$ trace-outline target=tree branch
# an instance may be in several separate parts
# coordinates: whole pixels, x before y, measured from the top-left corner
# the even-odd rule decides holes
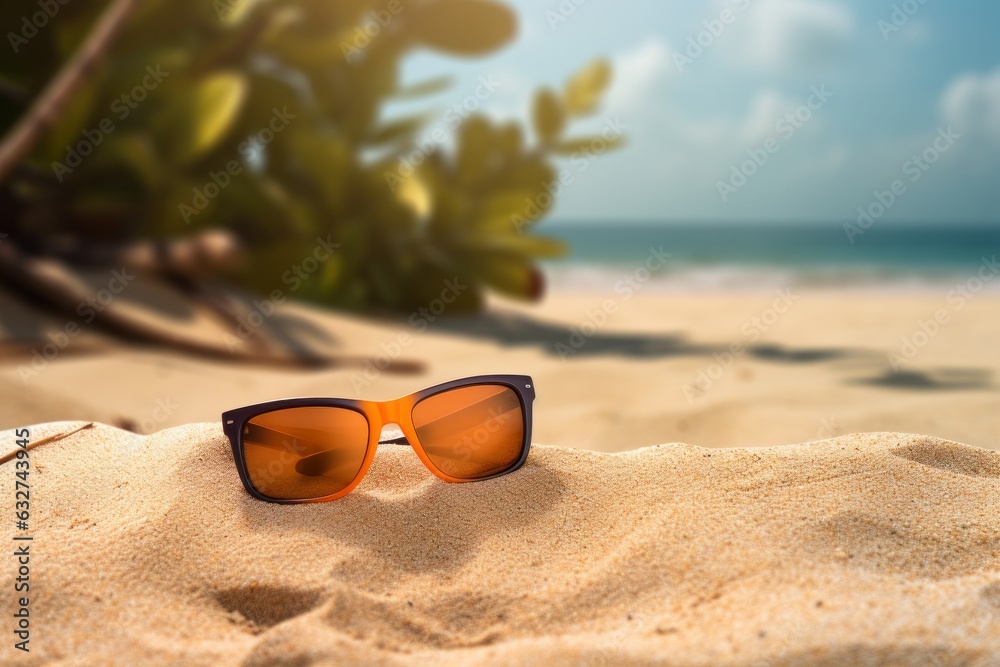
[[[20,161],[29,154],[40,136],[60,115],[68,102],[92,70],[103,58],[126,21],[138,4],[138,0],[114,0],[104,12],[92,31],[76,53],[64,66],[22,118],[10,131],[0,144],[0,183],[4,182]]]
[[[173,349],[209,358],[289,368],[366,368],[373,360],[368,358],[315,352],[298,345],[269,340],[256,328],[255,335],[261,335],[259,345],[231,346],[227,342],[213,343],[196,336],[189,336],[159,325],[147,318],[126,314],[115,308],[105,308],[94,312],[94,324],[124,339]],[[58,261],[25,256],[12,243],[1,243],[0,248],[0,280],[13,286],[18,293],[34,296],[36,305],[47,304],[75,322],[79,316],[80,304],[92,303],[97,296],[80,276]],[[423,371],[422,363],[394,359],[383,369],[391,372],[414,373]]]

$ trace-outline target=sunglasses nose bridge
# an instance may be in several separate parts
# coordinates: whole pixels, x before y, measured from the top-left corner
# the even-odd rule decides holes
[[[378,409],[382,424],[398,424],[400,420],[400,406],[398,401],[390,401],[376,404]]]

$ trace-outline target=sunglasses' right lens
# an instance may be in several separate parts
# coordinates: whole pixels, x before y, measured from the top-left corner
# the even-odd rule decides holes
[[[483,384],[457,388],[433,395],[417,403],[412,412],[412,420],[419,442],[434,465],[446,475],[465,480],[482,479],[505,471],[513,466],[520,458],[524,448],[525,418],[523,409],[517,393],[509,387],[503,385]]]
[[[300,407],[273,411],[253,417],[244,426],[242,438],[246,468],[253,486],[263,495],[274,499],[307,500],[331,496],[348,487],[359,475],[366,455],[369,439],[369,425],[364,415],[350,409],[331,407]]]

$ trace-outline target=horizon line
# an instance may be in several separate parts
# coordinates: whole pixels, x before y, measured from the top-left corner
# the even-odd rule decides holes
[[[854,224],[855,220],[793,220],[755,219],[739,220],[684,218],[666,218],[662,219],[648,218],[622,219],[562,219],[540,220],[539,224],[576,226],[583,227],[589,226],[593,227],[614,225],[633,226],[699,226],[732,227],[754,226],[761,227],[789,227],[842,226],[849,223]],[[943,226],[962,227],[980,227],[997,226],[1000,231],[1000,219],[995,220],[961,220],[955,221],[933,220],[880,220],[872,227],[939,227]]]

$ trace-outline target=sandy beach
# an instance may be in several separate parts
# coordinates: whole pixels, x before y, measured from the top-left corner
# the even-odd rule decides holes
[[[855,292],[644,295],[612,303],[602,294],[556,294],[537,309],[497,302],[485,318],[439,321],[425,328],[403,320],[361,320],[288,303],[269,325],[307,332],[310,344],[350,360],[343,367],[304,372],[122,345],[88,328],[44,365],[32,366],[32,353],[65,324],[8,303],[3,309],[7,353],[0,375],[0,427],[31,426],[31,442],[97,424],[32,450],[32,654],[2,648],[5,664],[485,665],[490,664],[610,665],[881,664],[996,665],[1000,647],[1000,456],[997,385],[1000,361],[989,335],[1000,300],[986,295],[968,302],[926,339],[916,334],[948,304],[943,294]],[[457,376],[503,372],[531,373],[538,389],[532,454],[522,471],[490,482],[462,485],[440,483],[405,448],[381,448],[363,484],[342,501],[285,508],[253,500],[243,489],[217,418],[222,409],[295,394],[389,399]],[[230,333],[193,316],[181,320],[192,334],[219,343]],[[422,362],[422,372],[381,371],[388,361]],[[10,619],[16,599],[0,595],[0,613]],[[0,433],[4,453],[14,450],[14,433]],[[906,340],[920,343],[906,359]],[[0,475],[15,475],[9,460]]]
[[[223,410],[265,400],[294,396],[338,396],[385,400],[462,376],[495,373],[522,373],[534,376],[538,392],[533,440],[543,444],[612,452],[677,441],[705,447],[775,446],[808,442],[844,434],[883,431],[930,435],[989,449],[1000,449],[999,355],[993,332],[1000,307],[1000,297],[984,293],[956,308],[944,294],[859,292],[638,294],[625,301],[610,294],[552,294],[539,307],[496,302],[488,315],[478,319],[401,320],[361,320],[288,303],[268,322],[301,334],[312,346],[352,358],[349,366],[307,372],[123,346],[86,329],[52,359],[33,366],[32,354],[65,324],[4,303],[0,334],[23,343],[0,367],[0,428],[71,419],[92,420],[148,433],[181,424],[216,421]],[[189,316],[186,329],[222,347],[236,333]],[[388,360],[422,362],[422,373],[383,372],[378,367]],[[935,314],[947,316],[944,324],[934,324]]]
[[[612,455],[538,445],[519,473],[479,484],[447,485],[433,479],[409,450],[385,447],[362,485],[344,500],[320,505],[282,507],[253,501],[237,482],[228,444],[216,424],[194,424],[144,437],[99,425],[33,449],[33,552],[32,625],[37,649],[23,659],[4,646],[4,664],[482,665],[503,664],[598,665],[884,664],[996,665],[1000,649],[1000,454],[928,437],[873,433],[781,448],[712,450],[686,445],[666,445]],[[62,422],[32,429],[33,442],[81,426]],[[11,618],[11,595],[0,596],[0,614]],[[14,434],[5,431],[0,438],[9,452]]]

